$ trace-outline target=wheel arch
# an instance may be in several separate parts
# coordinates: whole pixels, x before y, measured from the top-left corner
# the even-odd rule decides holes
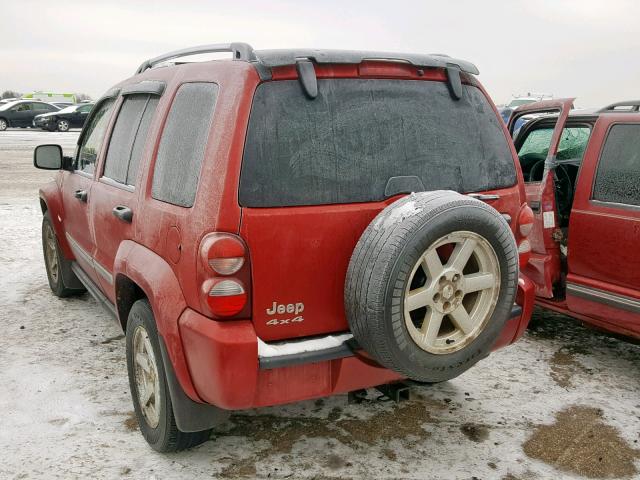
[[[115,291],[116,308],[121,326],[126,330],[127,317],[135,301],[145,297],[149,302],[156,322],[158,332],[167,349],[168,356],[180,385],[188,397],[197,402],[202,401],[196,393],[187,365],[178,326],[179,318],[187,307],[179,282],[170,265],[160,256],[146,247],[131,240],[125,240],[119,246],[114,263]]]
[[[64,216],[64,210],[60,190],[55,180],[42,186],[39,191],[39,203],[42,214],[45,215],[48,211],[57,237],[58,243],[63,254],[68,259],[73,260],[75,257],[69,245],[65,234],[65,230],[63,222]]]

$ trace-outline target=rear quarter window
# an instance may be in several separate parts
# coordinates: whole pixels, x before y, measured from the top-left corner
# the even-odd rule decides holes
[[[158,102],[159,97],[146,94],[135,94],[126,97],[119,112],[111,137],[106,157],[103,175],[117,182],[133,186],[135,182],[141,153],[146,139],[148,128]]]
[[[152,188],[152,198],[183,207],[191,207],[194,201],[200,172],[218,93],[218,86],[213,83],[188,83],[182,85],[177,92],[167,119],[160,143],[155,167]]]
[[[297,80],[268,82],[259,86],[255,92],[246,140],[240,183],[239,201],[242,206],[266,207],[380,201],[385,198],[385,188],[390,178],[401,176],[418,176],[424,190],[449,189],[461,192],[470,192],[511,186],[516,183],[515,165],[500,120],[480,90],[471,86],[463,86],[463,99],[454,102],[444,82],[370,79],[327,79],[318,81],[319,93],[316,99],[306,97]]]
[[[618,124],[612,126],[608,134],[602,151],[597,169],[592,198],[600,201],[640,206],[640,124]]]

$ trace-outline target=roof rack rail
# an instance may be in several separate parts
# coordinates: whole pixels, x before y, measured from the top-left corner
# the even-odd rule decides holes
[[[596,111],[598,113],[613,112],[636,112],[640,111],[640,100],[632,100],[628,101],[622,101],[613,103],[606,106]],[[616,107],[629,107],[626,109],[619,109]]]
[[[232,52],[234,60],[251,61],[255,60],[254,50],[249,44],[240,42],[235,42],[226,44],[215,44],[195,46],[170,52],[151,59],[147,60],[140,65],[136,71],[136,75],[142,73],[158,64],[181,57],[199,54],[209,53]]]

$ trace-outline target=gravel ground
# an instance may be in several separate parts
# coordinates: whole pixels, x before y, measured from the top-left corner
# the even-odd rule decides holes
[[[4,413],[0,433],[0,478],[290,478],[294,479],[365,478],[390,479],[486,479],[639,478],[640,347],[592,331],[563,316],[537,311],[535,324],[519,343],[496,353],[454,381],[413,389],[413,401],[396,404],[382,401],[373,391],[362,404],[348,406],[346,395],[292,405],[235,413],[228,424],[202,446],[180,454],[162,455],[150,450],[137,430],[128,389],[123,337],[115,322],[89,297],[59,300],[49,292],[42,258],[37,187],[52,175],[32,168],[32,148],[39,143],[60,143],[71,153],[78,132],[60,133],[12,130],[0,134],[0,321],[3,330],[0,339],[0,410]]]

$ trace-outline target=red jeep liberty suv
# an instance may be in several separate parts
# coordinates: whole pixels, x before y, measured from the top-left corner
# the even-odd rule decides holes
[[[439,382],[458,376],[495,349],[515,341],[527,326],[533,303],[534,285],[518,272],[529,256],[526,239],[533,223],[515,150],[492,102],[473,75],[479,73],[474,65],[442,55],[320,50],[253,50],[249,45],[238,43],[184,49],[144,62],[134,76],[113,88],[97,102],[80,136],[74,158],[64,157],[58,145],[39,145],[34,154],[35,167],[59,170],[54,180],[41,189],[44,252],[50,287],[59,297],[87,290],[116,317],[124,330],[131,392],[141,431],[152,447],[161,452],[187,448],[205,440],[225,411],[280,404],[409,380]],[[232,59],[195,63],[175,62],[177,58],[208,52],[231,52]]]

